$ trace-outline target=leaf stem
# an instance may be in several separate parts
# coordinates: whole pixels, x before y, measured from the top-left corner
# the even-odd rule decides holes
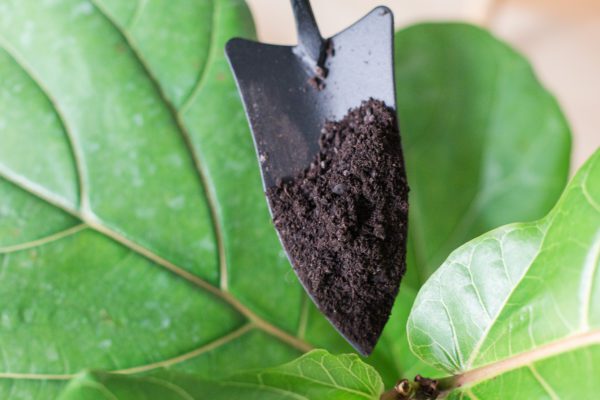
[[[437,388],[442,396],[453,390],[458,388],[472,385],[482,381],[492,379],[509,371],[528,366],[540,360],[553,357],[566,352],[571,351],[589,346],[600,344],[600,329],[573,335],[554,342],[543,345],[532,350],[517,354],[511,357],[458,374],[437,380]],[[406,400],[413,399],[413,397],[403,397],[398,391],[398,384],[393,388],[383,393],[380,398],[382,400]],[[418,374],[415,380],[417,381]]]

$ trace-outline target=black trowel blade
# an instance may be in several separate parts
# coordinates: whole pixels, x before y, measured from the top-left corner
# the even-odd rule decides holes
[[[339,120],[352,108],[358,107],[362,102],[371,98],[383,101],[389,107],[395,109],[395,91],[393,65],[393,15],[387,7],[378,7],[352,26],[329,39],[324,65],[327,73],[320,91],[308,82],[315,75],[307,66],[296,47],[264,44],[242,39],[233,39],[226,45],[226,52],[238,85],[252,132],[261,170],[265,190],[275,185],[278,180],[295,176],[307,167],[319,151],[319,137],[326,120]],[[381,332],[374,332],[368,342],[356,343],[356,332],[348,332],[332,320],[331,316],[325,315],[340,333],[362,354],[370,354]],[[293,266],[295,260],[289,259]]]

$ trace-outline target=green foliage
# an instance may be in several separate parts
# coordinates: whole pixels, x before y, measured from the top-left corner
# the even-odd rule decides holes
[[[410,345],[416,355],[455,376],[441,380],[440,387],[449,388],[448,399],[517,398],[588,398],[596,393],[596,383],[591,377],[598,375],[600,362],[600,184],[600,149],[578,173],[552,211],[540,221],[507,225],[482,235],[457,249],[421,289],[408,321]],[[223,399],[241,397],[252,399],[378,399],[383,393],[383,384],[379,374],[355,355],[334,356],[318,349],[284,366],[239,374],[217,382],[160,370],[145,377],[129,377],[102,373],[86,374],[72,381],[61,399],[147,398],[151,399],[200,398]]]
[[[516,392],[520,398],[592,398],[597,392],[596,379],[600,372],[600,149],[579,171],[553,210],[545,217],[535,222],[507,225],[485,234],[457,249],[421,289],[407,323],[411,347],[418,356],[452,374],[465,374],[458,379],[464,387],[454,393],[452,398],[479,398],[514,397]]]
[[[380,377],[374,369],[361,361],[357,355],[349,355],[333,356],[322,350],[315,350],[288,364],[254,373],[237,374],[219,382],[201,380],[194,376],[164,371],[145,377],[131,377],[120,375],[101,373],[90,373],[79,376],[70,383],[59,400],[85,400],[130,399],[163,400],[198,399],[225,400],[235,399],[254,400],[304,399],[317,400],[377,400],[383,389],[383,384]]]
[[[65,382],[84,368],[135,374],[152,374],[166,366],[174,376],[194,375],[188,379],[215,379],[242,369],[271,366],[291,360],[315,346],[342,353],[352,351],[308,301],[291,270],[272,227],[261,188],[257,163],[242,108],[223,53],[224,42],[233,36],[253,36],[249,13],[242,0],[225,0],[176,2],[103,0],[16,1],[0,0],[0,266],[2,275],[0,339],[3,345],[0,398],[55,398]],[[426,24],[403,30],[396,35],[398,102],[411,192],[409,270],[391,319],[373,356],[366,360],[377,368],[387,386],[400,376],[440,374],[410,353],[404,327],[414,298],[422,282],[457,245],[501,224],[541,217],[559,195],[568,171],[569,131],[554,100],[542,89],[524,59],[480,29],[460,24]],[[94,381],[108,375],[96,373],[81,379]]]

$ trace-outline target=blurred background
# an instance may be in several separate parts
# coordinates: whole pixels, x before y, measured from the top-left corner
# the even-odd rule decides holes
[[[600,0],[311,0],[315,15],[324,36],[330,36],[343,29],[378,5],[385,5],[393,10],[397,29],[420,21],[443,20],[465,21],[485,27],[526,55],[531,62],[544,85],[556,95],[570,123],[573,134],[572,172],[582,164],[600,144]],[[296,42],[295,26],[289,2],[281,0],[247,0],[254,16],[260,41],[281,44],[292,44]]]

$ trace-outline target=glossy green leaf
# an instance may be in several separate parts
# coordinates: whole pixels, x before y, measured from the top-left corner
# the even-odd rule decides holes
[[[275,368],[235,375],[219,382],[201,380],[194,376],[164,371],[145,377],[129,377],[121,375],[101,373],[90,373],[80,376],[72,381],[58,400],[76,400],[135,399],[158,400],[202,399],[221,400],[239,399],[250,400],[276,400],[283,399],[306,400],[378,400],[383,388],[382,380],[374,369],[361,361],[357,355],[349,355],[333,356],[322,350],[315,350],[292,362]]]
[[[451,398],[522,398],[526,399],[593,398],[597,393],[597,377],[600,371],[600,149],[588,161],[575,176],[554,208],[546,217],[535,222],[506,225],[483,235],[456,250],[422,288],[412,309],[408,325],[409,338],[413,351],[424,360],[459,376],[457,382],[464,387],[455,391]]]
[[[164,1],[59,0],[50,2],[1,0],[0,5],[0,235],[1,300],[0,339],[3,348],[0,375],[0,399],[54,398],[63,381],[85,368],[142,372],[165,366],[214,377],[236,368],[274,365],[296,357],[311,347],[293,335],[297,328],[303,296],[277,241],[265,204],[250,135],[238,95],[223,54],[224,42],[234,35],[253,35],[249,12],[242,0],[168,2]]]

